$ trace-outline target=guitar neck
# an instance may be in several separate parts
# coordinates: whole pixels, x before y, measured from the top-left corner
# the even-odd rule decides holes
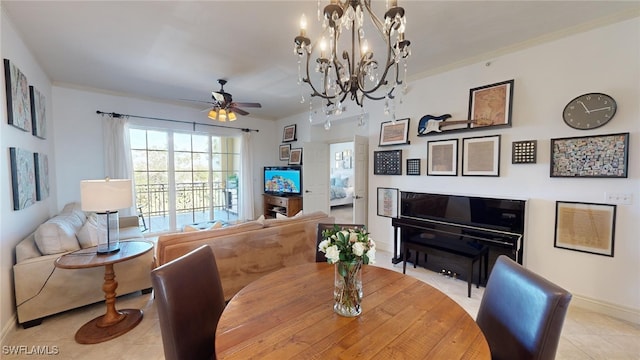
[[[475,123],[478,121],[476,120],[456,120],[452,121],[445,121],[441,123],[440,122],[440,127],[450,125],[462,124]]]

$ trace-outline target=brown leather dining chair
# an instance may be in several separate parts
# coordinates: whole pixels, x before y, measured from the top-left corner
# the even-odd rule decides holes
[[[554,359],[557,349],[564,320],[572,294],[520,265],[506,256],[500,255],[492,270],[481,302],[476,321],[486,338],[494,360],[509,359],[527,360],[532,359]]]
[[[352,228],[350,229],[363,229],[365,226],[362,224],[345,224],[323,223],[319,223],[317,227],[317,232],[316,253],[316,257],[315,262],[326,262],[327,260],[324,253],[318,250],[318,246],[323,239],[322,234],[323,230],[332,229],[337,225],[341,230]]]
[[[151,274],[160,325],[165,357],[167,360],[190,359],[215,359],[215,333],[217,324],[225,306],[225,302],[221,283],[213,251],[208,245],[204,245],[187,254],[153,270]]]

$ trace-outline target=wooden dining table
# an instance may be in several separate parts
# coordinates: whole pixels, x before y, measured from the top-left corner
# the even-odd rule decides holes
[[[341,316],[333,312],[334,266],[326,263],[310,263],[285,268],[265,276],[247,286],[235,295],[225,308],[217,326],[215,345],[217,359],[455,359],[490,359],[491,355],[486,339],[478,326],[465,310],[445,294],[431,286],[409,275],[372,265],[363,266],[362,280],[363,286],[362,315],[351,318]]]

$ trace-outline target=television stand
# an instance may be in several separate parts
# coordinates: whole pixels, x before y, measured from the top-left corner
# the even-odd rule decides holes
[[[265,218],[276,218],[276,212],[288,217],[292,217],[302,210],[302,196],[280,196],[268,194],[263,194],[264,214]]]

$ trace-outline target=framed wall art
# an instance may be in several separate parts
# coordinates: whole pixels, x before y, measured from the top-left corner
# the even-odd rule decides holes
[[[536,164],[537,146],[537,140],[524,140],[522,141],[516,141],[512,142],[512,164]]]
[[[513,95],[514,79],[493,84],[470,89],[468,119],[475,121],[469,124],[470,128],[481,128],[506,127],[511,127],[512,101]]]
[[[31,113],[32,125],[32,134],[37,137],[42,139],[46,139],[46,100],[44,96],[33,86],[29,86],[30,100]]]
[[[500,154],[500,135],[479,137],[467,138],[463,138],[462,147],[462,176],[499,176]]]
[[[285,126],[283,132],[283,138],[282,142],[289,142],[296,141],[296,124],[292,124],[294,125]]]
[[[556,201],[556,218],[554,247],[613,257],[614,255],[614,245],[616,205],[572,202]]]
[[[13,208],[15,210],[21,210],[33,205],[36,201],[36,189],[34,163],[34,156],[32,152],[17,148],[11,147],[10,150],[11,174],[12,182]]]
[[[592,136],[551,139],[551,150],[550,177],[580,177],[603,178],[627,178],[628,172],[628,151],[629,133],[618,133],[620,134],[596,135]]]
[[[457,176],[458,172],[458,167],[457,163],[458,155],[458,139],[449,139],[451,140],[428,141],[427,166],[427,175],[444,176]]]
[[[421,159],[417,158],[413,159],[407,159],[406,162],[407,169],[406,171],[406,175],[420,175],[420,169]]]
[[[291,145],[289,144],[284,144],[279,146],[279,160],[285,161],[289,160],[290,156]]]
[[[302,148],[294,148],[290,150],[290,155],[288,164],[291,165],[301,165],[302,163]]]
[[[35,184],[36,188],[36,200],[39,201],[46,199],[49,195],[49,180],[48,159],[47,155],[39,153],[34,153]]]
[[[4,59],[5,83],[8,123],[24,131],[32,132],[31,107],[28,82],[26,77],[15,64],[11,63],[8,59]]]
[[[374,175],[402,175],[402,150],[390,150],[388,151],[374,151]]]
[[[390,217],[394,218],[398,216],[398,188],[391,188],[377,187],[377,215],[379,216]]]
[[[402,120],[390,121],[381,123],[381,128],[379,142],[379,146],[387,146],[394,145],[409,144],[408,135],[410,120],[409,118],[401,119]]]

